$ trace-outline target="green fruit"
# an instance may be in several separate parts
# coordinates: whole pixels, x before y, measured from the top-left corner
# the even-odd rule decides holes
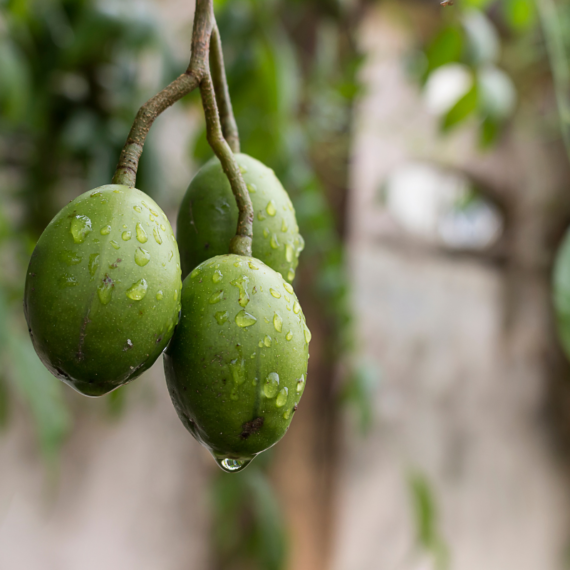
[[[180,250],[183,278],[202,262],[214,256],[228,253],[230,240],[235,235],[238,218],[238,208],[228,180],[218,159],[214,157],[201,168],[192,180],[181,205],[177,221],[177,237]],[[253,228],[253,257],[257,258],[279,273],[289,282],[293,281],[300,253],[305,245],[299,231],[293,206],[288,195],[273,171],[255,159],[245,154],[235,154],[249,192],[255,213]]]
[[[286,432],[304,390],[308,363],[308,347],[311,336],[293,289],[279,274],[257,259],[229,254],[215,257],[201,264],[185,279],[182,294],[182,317],[164,357],[167,382],[173,403],[183,424],[212,454],[220,466],[227,471],[240,471],[259,453],[274,445]]]
[[[26,281],[24,309],[35,349],[43,362],[52,373],[84,395],[100,396],[134,379],[153,364],[168,343],[178,319],[181,288],[179,255],[173,232],[165,215],[153,200],[139,190],[120,185],[106,185],[83,194],[64,207],[49,224],[39,240],[31,258]]]
[[[557,321],[558,333],[561,344],[568,358],[570,358],[570,229],[566,234],[561,246],[558,251],[555,261],[553,280],[553,291],[554,305]]]

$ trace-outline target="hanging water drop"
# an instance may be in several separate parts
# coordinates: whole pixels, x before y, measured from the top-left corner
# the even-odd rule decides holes
[[[146,232],[143,227],[140,223],[136,223],[136,234],[137,240],[141,243],[145,243],[149,240],[148,239]]]
[[[283,322],[281,316],[277,313],[275,313],[274,316],[273,321],[274,327],[277,332],[282,332],[282,326]]]
[[[266,397],[270,399],[275,397],[278,393],[279,381],[279,376],[276,372],[271,372],[267,377],[264,384],[263,390]]]
[[[135,263],[141,267],[143,267],[148,264],[151,258],[150,253],[139,246],[135,252]]]
[[[136,301],[140,301],[145,297],[148,287],[148,285],[145,279],[142,279],[132,285],[126,292],[126,296],[130,299]]]
[[[70,229],[73,239],[75,243],[83,243],[86,237],[92,230],[92,226],[90,218],[86,216],[81,215],[77,215],[72,219]]]
[[[237,325],[243,328],[251,326],[257,322],[257,318],[243,310],[242,310],[235,316],[235,321]]]

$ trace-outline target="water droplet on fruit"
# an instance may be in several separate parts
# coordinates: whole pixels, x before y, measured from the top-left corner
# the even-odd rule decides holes
[[[125,231],[122,233],[122,237],[123,241],[128,241],[131,239],[132,235],[131,231]]]
[[[141,201],[141,203],[144,207],[148,209],[149,208],[147,204],[143,201]]]
[[[151,257],[149,252],[139,247],[135,252],[135,261],[138,266],[143,267],[150,261]]]
[[[219,325],[223,325],[228,319],[228,312],[226,311],[220,311],[216,313],[215,314],[215,318],[217,322]]]
[[[273,398],[277,395],[279,384],[279,376],[276,372],[271,372],[267,377],[265,381],[263,389],[264,393],[267,398]]]
[[[291,294],[295,293],[294,292],[293,287],[288,283],[284,282],[283,285],[284,289]]]
[[[82,261],[82,257],[72,251],[68,250],[65,250],[60,253],[60,259],[69,266],[77,265]]]
[[[276,215],[276,208],[275,203],[272,199],[267,205],[266,207],[266,211],[268,215],[273,217],[274,216]]]
[[[287,303],[289,303],[291,299],[290,298],[288,295],[284,295],[284,298]]]
[[[273,297],[276,298],[281,298],[281,294],[277,291],[272,288],[270,288],[270,292]]]
[[[175,289],[174,294],[174,301],[177,301],[178,299],[178,289]]]
[[[91,220],[86,216],[78,215],[73,218],[71,222],[70,231],[75,242],[76,243],[83,243],[87,235],[92,231],[92,227]]]
[[[106,275],[102,280],[97,289],[98,297],[100,301],[103,305],[107,305],[111,299],[114,285],[113,281]]]
[[[235,321],[237,325],[243,328],[250,326],[256,323],[257,319],[252,315],[248,313],[244,310],[242,310],[235,316]]]
[[[293,281],[295,277],[295,271],[292,269],[290,269],[288,273],[287,278],[289,281]]]
[[[126,295],[129,299],[136,301],[140,301],[145,297],[148,287],[148,285],[144,278],[139,280],[139,281],[135,283],[127,290]]]
[[[278,249],[280,246],[276,234],[273,234],[270,241],[270,245],[272,249]]]
[[[301,309],[301,308],[298,302],[295,302],[293,306],[293,312],[298,315]]]
[[[156,242],[160,245],[162,244],[162,239],[159,232],[157,228],[155,228],[157,227],[153,228],[153,234]]]
[[[274,316],[273,321],[274,327],[277,332],[282,332],[282,326],[283,322],[281,316],[277,313],[275,313]]]
[[[210,296],[209,301],[210,304],[215,304],[219,302],[223,299],[223,294],[224,294],[223,290],[219,290],[221,291],[217,291]]]
[[[250,268],[250,269],[254,270],[258,270],[260,269],[251,262],[248,262],[248,264]]]
[[[99,264],[100,254],[96,253],[92,254],[91,254],[89,258],[89,262],[88,266],[91,276],[94,276],[99,266]]]
[[[247,287],[249,279],[246,275],[242,275],[241,277],[231,282],[231,285],[239,289],[239,297],[238,302],[241,307],[246,307],[250,300],[249,295],[247,291]]]
[[[159,290],[156,295],[156,300],[160,300],[159,301],[163,299],[163,292],[160,290]]]
[[[272,339],[270,336],[266,335],[264,339],[263,344],[267,347],[271,347],[272,343]]]
[[[201,274],[201,270],[198,268],[196,268],[191,272],[190,277],[192,280]]]
[[[138,206],[134,205],[136,206],[133,206],[133,208],[136,212],[141,213],[142,211],[142,209]]]
[[[149,240],[148,239],[146,232],[143,227],[140,223],[136,223],[136,234],[137,240],[141,243],[145,243]]]
[[[241,266],[241,262],[239,261],[237,261],[233,263],[234,267],[239,267]]]
[[[287,403],[288,395],[288,389],[289,388],[285,387],[280,390],[278,395],[276,399],[276,406],[278,407],[282,407]]]
[[[293,335],[291,331],[289,331],[286,335],[286,340],[289,341],[293,338]]]
[[[90,197],[98,197],[102,195],[101,192],[95,192],[91,194]]]
[[[258,344],[258,345],[260,348],[264,346],[264,345],[263,341],[260,340]]]
[[[162,224],[161,223],[160,227],[162,231],[166,231],[166,227]]]
[[[110,225],[104,225],[100,230],[100,234],[103,235],[107,235],[111,232],[111,228],[112,229]]]
[[[157,217],[160,215],[156,212],[151,208],[150,207],[150,212],[156,217]]]
[[[289,418],[290,414],[290,410],[286,410],[283,415],[283,419],[287,420]]]
[[[111,240],[110,244],[111,244],[113,248],[117,250],[120,249],[119,243],[114,240]]]
[[[241,471],[247,467],[251,461],[251,459],[239,459],[225,458],[221,459],[215,457],[216,462],[222,470],[228,473],[233,473]]]
[[[59,279],[59,282],[60,288],[65,288],[77,286],[78,283],[76,278],[72,276],[67,275],[63,274]]]
[[[266,218],[265,213],[264,215],[262,211],[259,211],[257,215],[258,220],[261,221],[265,220]]]
[[[285,253],[286,259],[289,263],[293,261],[294,253],[294,252],[293,248],[291,244],[287,243],[285,249]]]
[[[305,384],[305,379],[303,374],[300,379],[297,381],[296,390],[297,393],[301,393],[303,391]]]
[[[286,223],[285,219],[282,220],[281,231],[284,233],[288,231],[288,227]]]
[[[269,231],[268,228],[264,228],[263,230],[263,234],[266,239],[269,235]]]
[[[212,281],[215,283],[216,283],[220,282],[223,278],[223,275],[220,270],[216,270],[213,275],[212,277]]]
[[[239,168],[241,173],[244,174],[248,172],[248,170],[246,166],[242,165],[240,165]]]
[[[257,188],[257,186],[256,185],[252,183],[248,183],[246,186],[250,194],[251,193],[255,193]]]
[[[305,325],[304,330],[304,334],[307,344],[309,343],[312,337],[312,336],[308,328]]]

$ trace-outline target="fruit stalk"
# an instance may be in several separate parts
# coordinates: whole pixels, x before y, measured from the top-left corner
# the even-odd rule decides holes
[[[239,255],[252,256],[253,223],[254,213],[251,199],[239,167],[230,147],[224,138],[222,131],[213,84],[209,72],[200,83],[200,89],[206,121],[207,139],[214,152],[220,161],[222,168],[228,179],[237,204],[239,213],[236,234],[230,242],[230,252]]]
[[[216,99],[218,103],[223,135],[231,149],[235,153],[240,153],[240,143],[238,130],[234,115],[226,77],[220,33],[216,25],[212,30],[210,46],[210,62],[212,78]]]

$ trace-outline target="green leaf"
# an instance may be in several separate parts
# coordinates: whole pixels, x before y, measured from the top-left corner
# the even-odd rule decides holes
[[[467,118],[472,113],[478,108],[478,91],[477,84],[475,83],[468,92],[456,102],[454,106],[447,112],[442,121],[441,126],[442,131],[445,132],[456,126]]]
[[[460,60],[464,45],[464,35],[462,29],[456,26],[443,28],[436,36],[426,50],[427,63],[426,74],[426,79],[431,71],[446,64],[456,62]]]
[[[537,17],[534,0],[504,0],[502,6],[504,18],[508,25],[514,30],[518,32],[526,31],[536,24]]]

